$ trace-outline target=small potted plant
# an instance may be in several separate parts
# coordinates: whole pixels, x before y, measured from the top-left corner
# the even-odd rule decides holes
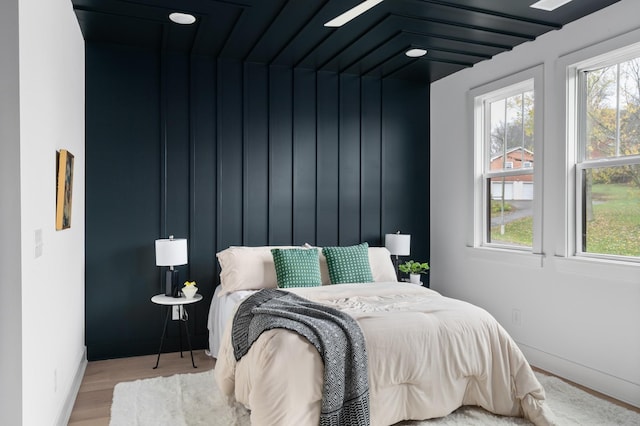
[[[426,274],[430,268],[427,262],[423,263],[411,260],[399,265],[398,268],[401,272],[409,274],[411,283],[420,284],[420,274]]]
[[[182,287],[182,292],[185,296],[188,299],[192,299],[195,295],[197,293],[198,289],[196,286],[196,282],[194,281],[185,281],[183,289]]]

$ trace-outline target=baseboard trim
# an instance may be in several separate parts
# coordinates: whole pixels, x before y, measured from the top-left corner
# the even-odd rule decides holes
[[[84,376],[88,361],[87,360],[87,348],[84,346],[73,380],[61,411],[55,424],[59,426],[64,426],[68,425],[79,390]]]
[[[609,374],[539,350],[521,343],[517,342],[522,351],[530,364],[541,369],[621,401],[636,407],[640,408],[640,385],[631,382]]]

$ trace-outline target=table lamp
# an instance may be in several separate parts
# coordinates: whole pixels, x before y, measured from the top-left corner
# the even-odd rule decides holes
[[[410,253],[410,240],[411,236],[408,234],[400,234],[400,231],[398,231],[394,234],[385,234],[385,246],[391,254],[395,256],[394,265],[396,272],[397,276],[399,275],[398,266],[398,256],[408,256]]]
[[[170,266],[166,272],[165,277],[165,296],[179,297],[179,271],[173,268],[176,266],[183,265],[188,263],[187,240],[183,238],[175,239],[172,234],[168,239],[161,239],[155,240],[156,266]]]

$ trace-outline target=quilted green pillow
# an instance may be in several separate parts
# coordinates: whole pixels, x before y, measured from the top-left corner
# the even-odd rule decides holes
[[[348,283],[358,283],[373,282],[373,277],[369,261],[368,248],[367,242],[358,245],[345,247],[326,247],[322,249],[323,253],[326,258],[330,279],[332,284]]]
[[[302,287],[312,287],[322,285],[319,263],[319,253],[317,249],[273,249],[271,250],[274,261],[277,279],[277,284],[279,288]]]

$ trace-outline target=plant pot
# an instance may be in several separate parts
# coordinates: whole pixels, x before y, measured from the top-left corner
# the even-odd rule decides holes
[[[421,284],[420,278],[420,274],[410,274],[410,282],[414,284]]]
[[[184,286],[182,289],[182,293],[184,294],[185,298],[190,299],[194,298],[195,294],[197,293],[198,289],[196,286]]]

